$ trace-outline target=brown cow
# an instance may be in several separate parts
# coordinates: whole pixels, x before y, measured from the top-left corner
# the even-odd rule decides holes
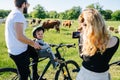
[[[72,21],[70,20],[65,20],[65,22],[64,20],[62,25],[66,27],[67,26],[70,28],[72,24]]]
[[[110,31],[114,31],[114,27],[110,26],[108,26],[108,30]]]
[[[60,32],[60,21],[58,20],[48,20],[44,22],[43,21],[42,27],[47,30],[55,28],[57,32]]]

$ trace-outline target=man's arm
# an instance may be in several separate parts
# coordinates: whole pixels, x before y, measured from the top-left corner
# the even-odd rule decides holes
[[[30,45],[35,48],[38,49],[40,49],[40,45],[37,43],[36,43],[32,40],[26,37],[23,33],[23,23],[16,22],[14,26],[16,34],[18,40],[26,44]]]

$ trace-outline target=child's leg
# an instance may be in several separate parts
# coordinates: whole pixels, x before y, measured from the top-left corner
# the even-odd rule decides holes
[[[56,62],[56,60],[54,59],[56,59],[54,54],[53,53],[49,53],[50,55],[51,63],[53,64],[53,68],[54,68],[60,63]]]
[[[48,48],[47,51],[49,54],[51,60],[57,59],[56,58],[54,54],[50,48]]]
[[[56,62],[56,58],[54,54],[51,50],[50,48],[47,49],[49,56],[49,57],[51,61],[51,64],[52,62],[54,69],[58,64],[58,62]]]

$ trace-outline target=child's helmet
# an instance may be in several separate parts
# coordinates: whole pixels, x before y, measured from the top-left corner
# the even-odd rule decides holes
[[[33,28],[32,34],[35,39],[36,37],[36,31],[41,31],[42,30],[44,34],[44,28],[40,26]]]

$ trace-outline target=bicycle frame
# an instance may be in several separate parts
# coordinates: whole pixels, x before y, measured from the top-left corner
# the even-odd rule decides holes
[[[61,68],[60,65],[65,65],[65,66],[67,70],[68,75],[70,78],[70,74],[66,65],[65,64],[65,59],[61,57],[59,50],[60,47],[63,47],[61,46],[57,46],[55,50],[56,50],[56,54],[55,52],[56,59],[57,58],[63,62],[61,64],[60,62],[59,68]],[[39,79],[37,80],[41,80],[46,72],[49,68],[51,64],[52,64],[50,60],[49,60],[47,64],[44,69],[40,75]],[[31,66],[44,60],[48,58],[49,57],[45,57],[45,58],[39,60],[38,62],[30,64],[30,66]],[[72,47],[73,45],[72,46],[68,46],[68,47]],[[61,45],[61,44],[60,43],[60,45]],[[75,44],[74,43],[74,45],[75,45]],[[53,47],[54,47],[54,46],[53,45]]]
[[[41,74],[38,80],[41,80],[46,72],[50,66],[51,65],[51,61],[49,60],[47,64]],[[35,63],[31,63],[30,66],[33,66],[35,64],[47,59],[49,57],[44,57],[46,58],[41,59],[37,62]],[[32,79],[31,78],[31,80],[32,80]]]

